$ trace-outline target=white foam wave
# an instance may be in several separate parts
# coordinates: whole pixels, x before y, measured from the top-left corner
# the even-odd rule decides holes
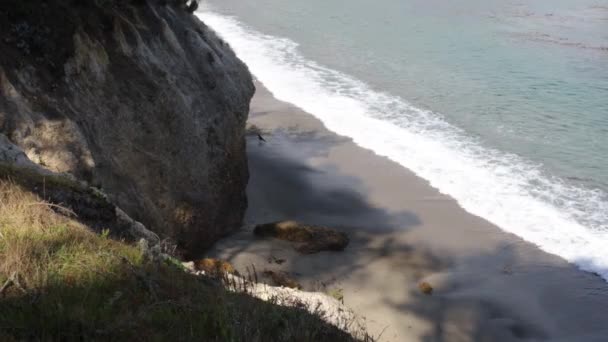
[[[459,129],[446,122],[441,115],[414,107],[401,98],[371,89],[364,83],[349,76],[322,66],[301,56],[298,52],[296,43],[288,39],[265,35],[247,27],[234,18],[221,15],[206,10],[197,14],[230,44],[240,58],[246,62],[252,72],[278,99],[291,103],[316,116],[332,131],[351,138],[357,143],[408,168],[429,181],[432,186],[456,199],[465,210],[486,219],[507,231],[513,233],[538,246],[544,251],[560,256],[585,270],[596,272],[608,281],[608,198],[604,192],[575,186],[555,177],[548,176],[540,167],[517,156],[485,147]]]

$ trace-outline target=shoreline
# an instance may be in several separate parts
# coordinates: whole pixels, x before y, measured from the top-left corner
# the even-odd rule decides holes
[[[542,136],[529,140],[517,136],[517,127],[494,125],[493,121],[527,120],[515,113],[490,119],[501,111],[492,110],[476,119],[470,116],[477,108],[485,113],[485,108],[493,108],[507,99],[501,97],[488,102],[448,100],[450,92],[447,88],[442,100],[432,105],[433,84],[425,83],[432,88],[423,90],[415,84],[406,86],[396,79],[393,85],[374,82],[384,78],[384,71],[379,69],[368,75],[355,71],[351,62],[339,61],[313,53],[303,53],[299,43],[309,46],[323,46],[323,40],[317,40],[311,45],[279,27],[260,26],[238,15],[232,15],[220,9],[224,5],[203,10],[198,14],[229,42],[239,57],[246,62],[255,77],[273,91],[276,98],[293,104],[320,119],[327,128],[338,134],[349,137],[360,146],[395,161],[429,182],[435,188],[455,199],[468,212],[481,217],[537,246],[544,251],[559,256],[586,271],[595,272],[608,281],[608,261],[604,252],[606,238],[601,229],[606,225],[607,195],[600,187],[576,180],[584,170],[568,167],[557,159],[566,155],[589,156],[584,151],[573,152],[552,143],[544,144]],[[395,60],[392,64],[408,69],[416,64]],[[516,103],[504,103],[495,109],[517,108]],[[472,105],[471,111],[453,110],[461,104]],[[542,152],[544,145],[557,148],[551,155]],[[529,113],[523,106],[517,113]],[[542,109],[550,102],[540,101]],[[489,130],[477,125],[483,121]],[[496,136],[487,133],[497,129]],[[467,92],[463,98],[473,99]],[[361,36],[368,43],[375,41]],[[429,44],[436,38],[429,35]],[[454,84],[450,89],[457,89],[459,84]],[[536,125],[523,125],[530,129]],[[353,55],[360,56],[358,49]]]
[[[251,104],[249,124],[264,130],[267,142],[261,142],[254,136],[248,137],[250,180],[248,189],[249,203],[244,229],[216,243],[208,255],[230,261],[238,270],[254,264],[259,271],[270,269],[288,272],[303,285],[304,290],[324,290],[341,289],[345,304],[365,319],[370,333],[375,336],[382,334],[382,341],[441,339],[452,341],[483,340],[513,341],[531,339],[560,338],[564,340],[602,340],[608,333],[601,315],[608,305],[608,286],[602,278],[580,270],[559,257],[545,253],[536,247],[480,218],[466,212],[450,197],[440,193],[425,181],[400,165],[358,146],[349,139],[328,131],[319,120],[290,104],[277,100],[258,82],[257,91]],[[251,225],[292,218],[307,223],[334,227],[349,234],[352,242],[344,252],[299,255],[287,244],[280,241],[256,240],[251,232]],[[422,281],[428,281],[435,289],[432,296],[422,295],[416,286]],[[286,261],[280,265],[268,262],[269,258],[280,258]]]

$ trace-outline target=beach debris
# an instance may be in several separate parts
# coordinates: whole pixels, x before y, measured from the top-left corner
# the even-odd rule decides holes
[[[204,271],[207,275],[217,277],[221,276],[224,274],[239,274],[229,262],[217,259],[211,258],[204,258],[193,262],[195,271]]]
[[[334,298],[343,304],[344,304],[344,296],[343,289],[339,288],[334,288],[327,291],[327,294]]]
[[[281,258],[278,258],[272,255],[268,258],[268,263],[275,263],[279,265],[283,264],[286,260]]]
[[[422,282],[418,284],[418,287],[421,292],[427,295],[431,295],[433,292],[433,287],[427,282]]]
[[[230,291],[238,293],[245,293],[253,297],[279,305],[302,309],[319,316],[325,321],[331,324],[342,327],[346,323],[344,330],[351,332],[355,335],[365,330],[365,318],[355,315],[354,311],[326,293],[314,291],[310,292],[282,286],[274,286],[269,284],[259,283],[250,283],[248,280],[236,275],[227,274],[224,279],[224,286]],[[248,284],[245,286],[240,286],[237,284]],[[362,339],[366,341],[370,341],[373,339]]]
[[[261,237],[270,237],[296,243],[295,248],[298,252],[305,254],[311,254],[323,251],[341,251],[345,249],[349,242],[349,238],[345,233],[326,227],[302,224],[295,221],[281,221],[257,225],[254,229],[254,235]]]
[[[255,125],[250,125],[246,130],[246,135],[250,136],[254,136],[257,137],[258,141],[261,143],[265,143],[266,141],[265,137],[263,136],[269,134],[257,126]]]
[[[270,132],[266,131],[254,124],[252,124],[246,128],[246,135],[251,136],[265,135],[269,133]]]
[[[302,289],[302,287],[297,281],[292,278],[285,272],[280,271],[264,270],[263,274],[271,278],[275,286],[280,286],[295,289]]]
[[[249,135],[253,135],[260,134],[262,133],[262,129],[257,126],[258,125],[252,124],[246,128],[246,133]]]

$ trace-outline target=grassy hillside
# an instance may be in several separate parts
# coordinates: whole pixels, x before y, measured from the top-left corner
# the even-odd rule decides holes
[[[303,310],[286,308],[257,300],[246,295],[228,292],[211,280],[187,274],[176,263],[151,261],[136,247],[94,233],[87,227],[70,217],[70,213],[59,207],[43,202],[36,196],[11,182],[0,180],[0,340],[73,341],[77,340],[184,341],[351,341],[352,337]]]

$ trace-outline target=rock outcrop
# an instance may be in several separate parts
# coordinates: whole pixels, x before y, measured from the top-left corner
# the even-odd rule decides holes
[[[110,235],[118,239],[132,242],[144,240],[151,244],[157,245],[161,242],[159,237],[140,223],[134,220],[108,199],[107,195],[95,188],[89,186],[84,182],[78,180],[70,174],[61,174],[53,172],[31,161],[19,147],[11,143],[4,135],[0,133],[0,182],[7,181],[19,186],[37,195],[44,200],[58,212],[79,221],[99,233],[107,230]]]
[[[246,205],[245,189],[248,178],[244,136],[245,124],[254,87],[247,68],[211,29],[173,1],[138,0],[72,1],[54,0],[43,2],[8,0],[0,3],[0,131],[32,161],[53,172],[68,173],[108,194],[110,200],[132,217],[163,237],[173,238],[185,253],[196,254],[221,236],[240,225]],[[23,155],[13,155],[16,159],[26,163]]]

